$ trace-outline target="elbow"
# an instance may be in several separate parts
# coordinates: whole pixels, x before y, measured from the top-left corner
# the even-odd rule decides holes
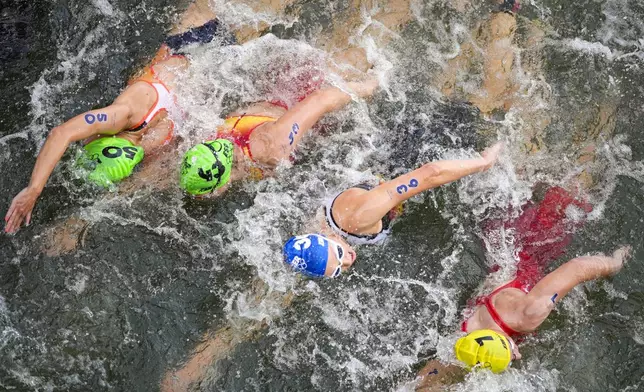
[[[443,171],[439,166],[432,162],[428,163],[427,163],[422,166],[423,172],[423,176],[425,179],[436,178],[440,177],[443,173]]]
[[[324,109],[326,113],[329,113],[340,109],[346,105],[351,101],[351,96],[345,93],[341,90],[335,87],[330,87],[328,88],[324,88],[316,91],[310,95],[311,99],[315,101],[324,103]]]
[[[48,136],[48,140],[49,140],[56,143],[57,144],[68,144],[70,143],[68,135],[64,128],[60,126],[58,126],[53,128],[50,132]]]
[[[72,134],[69,129],[67,129],[63,126],[58,126],[53,128],[50,132],[48,137],[48,141],[56,145],[63,145],[66,147],[70,145],[74,141],[80,140],[80,138],[74,138]]]

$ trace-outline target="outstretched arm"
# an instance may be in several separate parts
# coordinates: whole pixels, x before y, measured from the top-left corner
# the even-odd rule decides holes
[[[480,158],[469,159],[465,160],[446,160],[428,163],[417,169],[411,172],[398,177],[396,179],[386,182],[369,192],[374,195],[385,193],[391,201],[391,206],[387,211],[402,202],[424,191],[444,185],[475,173],[487,170],[492,167],[498,158],[503,144],[499,142],[491,147],[483,151]],[[373,196],[369,194],[369,199]]]
[[[612,275],[619,271],[630,254],[630,247],[621,247],[614,252],[612,256],[597,255],[580,257],[570,260],[542,279],[524,298],[525,303],[523,313],[524,326],[523,330],[528,331],[535,330],[548,316],[554,308],[555,304],[565,297],[574,287],[584,282]]]
[[[275,157],[277,161],[287,158],[293,151],[306,132],[322,117],[328,113],[341,109],[351,101],[351,95],[336,87],[330,87],[317,90],[291,108],[276,121],[265,125],[265,131],[279,148],[279,156]],[[376,79],[369,79],[364,82],[348,82],[346,87],[360,97],[370,96],[379,85]]]
[[[502,147],[502,143],[498,143],[482,152],[480,158],[461,160],[447,160],[428,163],[413,171],[381,184],[370,191],[356,196],[349,204],[355,207],[347,210],[353,211],[348,225],[354,228],[371,227],[382,219],[389,211],[402,202],[422,192],[457,180],[471,174],[487,170],[492,167],[498,158]]]
[[[115,104],[102,109],[88,111],[73,118],[58,127],[53,128],[39,154],[34,167],[29,185],[20,192],[13,200],[5,218],[6,223],[5,232],[12,233],[17,231],[23,222],[29,224],[35,203],[46,184],[54,168],[68,147],[72,142],[82,140],[98,134],[115,134],[128,126],[131,112],[129,106],[121,104]]]

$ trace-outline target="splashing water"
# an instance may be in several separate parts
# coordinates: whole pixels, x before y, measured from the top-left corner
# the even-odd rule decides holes
[[[632,243],[636,254],[625,272],[608,283],[593,283],[575,289],[538,333],[521,346],[524,358],[503,375],[475,372],[449,388],[455,391],[641,390],[641,359],[644,323],[639,235],[644,228],[642,204],[644,146],[638,132],[644,124],[644,91],[642,87],[642,10],[638,3],[610,0],[587,6],[585,2],[529,1],[517,18],[517,38],[512,42],[514,101],[498,113],[482,114],[466,101],[481,82],[481,64],[475,60],[460,78],[464,88],[449,96],[440,79],[465,47],[482,50],[474,31],[493,6],[429,0],[409,2],[411,20],[398,31],[385,29],[377,17],[387,7],[358,2],[358,13],[341,2],[294,1],[271,6],[265,2],[217,2],[214,8],[228,26],[266,26],[272,33],[242,45],[223,47],[216,43],[188,49],[192,66],[181,78],[175,117],[181,142],[176,156],[213,133],[225,114],[246,103],[267,99],[295,102],[302,86],[291,82],[322,73],[328,83],[343,87],[341,78],[330,70],[320,37],[337,22],[355,26],[347,40],[366,48],[384,89],[369,102],[359,101],[324,119],[296,154],[296,162],[279,167],[275,177],[234,187],[223,198],[209,202],[186,200],[174,186],[160,191],[147,187],[131,192],[100,194],[72,179],[79,176],[70,159],[57,169],[35,212],[35,224],[13,237],[0,236],[0,387],[9,390],[153,390],[166,370],[180,365],[206,333],[226,328],[252,330],[250,337],[229,345],[198,390],[412,390],[416,374],[429,357],[453,362],[451,349],[466,301],[481,291],[489,269],[497,264],[496,283],[512,275],[518,259],[511,229],[492,238],[480,228],[488,219],[515,218],[539,182],[565,186],[582,182],[595,211],[567,251],[567,256],[614,248],[615,244]],[[3,111],[8,127],[0,130],[3,206],[26,184],[37,151],[51,127],[88,108],[106,104],[117,95],[129,75],[155,53],[165,31],[183,6],[164,1],[58,1],[27,10],[26,17],[37,23],[29,29],[53,38],[49,49],[24,39],[43,62],[10,69],[24,78],[17,88],[5,88],[5,96],[27,88],[26,110]],[[468,157],[498,138],[507,142],[505,155],[494,169],[413,198],[384,246],[359,248],[359,259],[352,271],[336,281],[306,281],[297,277],[281,262],[281,247],[286,238],[315,226],[321,203],[344,188],[376,176],[393,177],[434,159]],[[77,251],[47,256],[47,233],[70,218],[82,221]],[[385,45],[368,37],[367,31],[379,31],[391,41]],[[19,50],[9,65],[25,60]]]

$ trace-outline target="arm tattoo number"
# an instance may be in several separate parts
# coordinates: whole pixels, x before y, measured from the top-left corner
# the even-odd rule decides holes
[[[418,180],[412,178],[408,185],[401,185],[396,188],[397,193],[400,194],[406,193],[409,189],[409,187],[414,188],[418,186],[419,184]]]
[[[95,115],[91,113],[88,113],[84,115],[85,122],[90,125],[94,124],[96,121],[101,122],[106,122],[108,118],[107,114],[101,113],[97,113],[99,114]]]
[[[294,123],[292,127],[292,129],[289,135],[289,139],[290,143],[288,144],[292,145],[294,142],[294,138],[296,134],[297,136],[299,129],[300,131],[299,125],[296,123]]]

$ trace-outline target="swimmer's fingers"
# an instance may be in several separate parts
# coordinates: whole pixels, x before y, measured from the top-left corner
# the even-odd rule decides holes
[[[613,254],[613,258],[615,258],[619,260],[621,260],[622,264],[626,263],[631,257],[632,255],[632,246],[628,245],[624,245],[615,250]]]
[[[365,98],[373,95],[379,86],[379,80],[375,75],[371,75],[363,81],[359,82],[351,82],[347,83],[347,87],[356,95],[361,98]]]
[[[13,233],[16,229],[16,225],[20,223],[20,214],[18,205],[17,200],[17,196],[12,202],[10,207],[5,217],[5,221],[6,223],[5,228],[5,232],[9,233]]]
[[[12,203],[10,206],[10,207],[5,216],[5,222],[7,223],[11,218],[15,210],[15,207],[13,201]]]
[[[481,151],[481,156],[485,159],[487,163],[484,170],[487,170],[494,166],[494,165],[498,160],[502,151],[504,146],[504,142],[497,142],[497,143],[487,148],[482,152]]]
[[[4,232],[7,233],[11,233],[11,222],[10,224],[11,214],[10,216],[9,213],[5,216],[5,223]]]
[[[17,231],[22,221],[22,214],[16,209],[14,209],[11,213],[5,227],[5,232],[8,233],[13,233]]]
[[[18,231],[24,219],[25,215],[20,209],[16,209],[11,216],[6,226],[5,231],[8,233],[14,233]]]
[[[7,223],[5,227],[5,232],[9,233],[13,233],[17,231],[24,220],[27,219],[27,225],[31,219],[31,213],[34,207],[38,195],[29,188],[25,188],[14,198],[5,219]]]

